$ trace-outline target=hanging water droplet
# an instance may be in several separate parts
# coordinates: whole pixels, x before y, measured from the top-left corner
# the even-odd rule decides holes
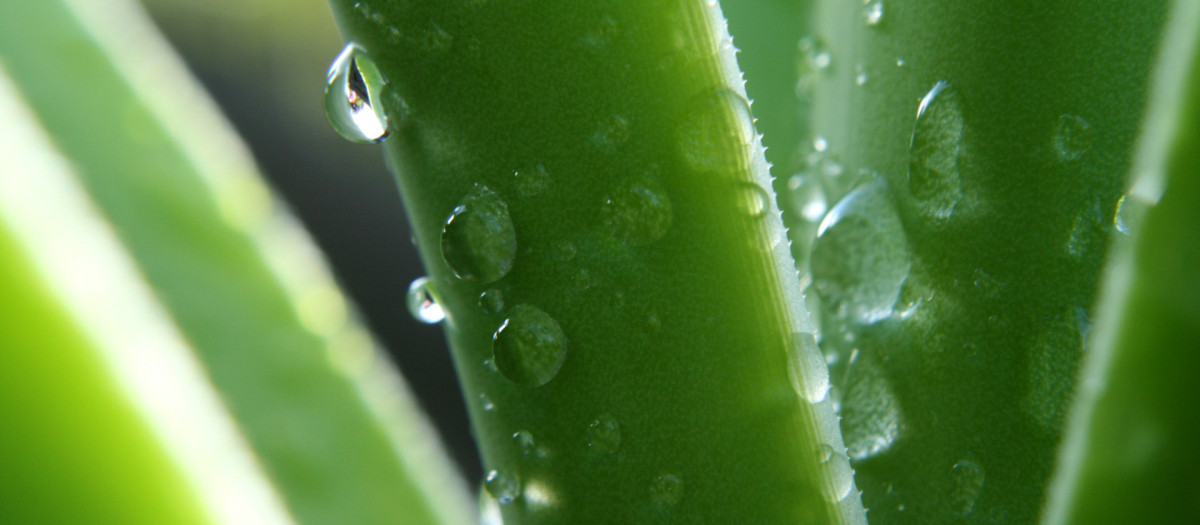
[[[1057,121],[1052,138],[1052,144],[1055,151],[1062,161],[1069,161],[1077,159],[1089,150],[1091,146],[1091,126],[1082,118],[1076,115],[1064,114]]]
[[[383,140],[389,132],[389,122],[379,95],[386,82],[382,74],[364,50],[356,44],[351,43],[346,45],[330,67],[325,88],[324,101],[327,118],[334,129],[346,139],[359,143],[373,143]]]
[[[853,486],[853,470],[846,455],[826,443],[819,447],[817,454],[822,467],[827,471],[825,494],[830,501],[837,502],[848,496]]]
[[[829,212],[819,226],[811,261],[814,286],[821,297],[838,315],[861,324],[870,324],[890,316],[911,267],[911,257],[902,224],[891,203],[885,180],[879,180],[852,191]]]
[[[766,191],[762,187],[757,184],[749,182],[738,183],[738,195],[739,205],[744,214],[752,219],[760,219],[766,215],[770,205],[770,197]]]
[[[675,475],[668,473],[657,476],[653,481],[651,485],[650,492],[652,501],[657,505],[661,507],[670,507],[676,505],[682,499],[684,487],[682,481]]]
[[[532,435],[530,432],[523,430],[519,430],[513,434],[512,438],[522,455],[528,456],[533,454],[536,450],[536,444]]]
[[[479,299],[479,304],[484,311],[491,314],[497,314],[503,310],[504,305],[502,292],[498,289],[492,288],[481,293]]]
[[[565,335],[557,321],[543,311],[530,305],[521,304],[512,308],[507,318],[493,335],[493,356],[497,367],[506,378],[517,384],[528,387],[541,386],[553,379],[564,363],[567,351]]]
[[[444,225],[441,242],[442,258],[459,278],[486,283],[495,281],[506,275],[511,268],[517,252],[515,232],[506,203],[494,192],[484,186],[477,186],[474,192],[463,199],[454,209]]]
[[[901,415],[899,403],[890,385],[880,370],[870,360],[863,360],[851,366],[842,403],[842,418],[841,425],[849,457],[857,461],[864,460],[889,450],[897,438],[901,424]]]
[[[429,277],[421,277],[412,281],[408,289],[406,301],[409,312],[417,321],[428,324],[434,324],[440,322],[445,318],[445,314],[441,306],[437,303],[433,288],[433,284]]]
[[[966,516],[971,514],[982,490],[985,480],[985,474],[981,467],[969,459],[963,459],[952,466],[951,475],[954,486],[950,501],[954,512],[960,516]]]
[[[877,0],[873,1],[869,0],[864,0],[863,16],[865,21],[868,26],[878,26],[883,19],[884,13],[884,4],[882,0]]]
[[[920,203],[922,212],[933,218],[948,219],[963,196],[960,172],[960,159],[965,121],[963,116],[961,97],[948,82],[940,81],[921,99],[910,144],[909,185],[911,193]]]
[[[604,223],[616,238],[633,245],[645,245],[657,240],[664,236],[670,227],[673,220],[671,202],[666,193],[657,183],[649,179],[631,179],[620,184],[604,201],[601,211]]]
[[[515,188],[518,195],[526,198],[538,195],[544,191],[550,186],[551,180],[550,174],[542,163],[535,166],[514,171],[513,175],[515,183]]]
[[[484,482],[485,490],[501,505],[505,505],[510,503],[520,496],[520,484],[518,479],[513,475],[505,471],[496,470],[492,470],[487,473]]]
[[[788,364],[788,373],[793,387],[797,394],[810,403],[816,404],[825,400],[830,387],[828,367],[813,335],[809,333],[798,333],[793,335]]]
[[[604,414],[595,418],[587,427],[587,447],[590,452],[597,455],[606,455],[614,453],[619,449],[621,438],[619,423],[610,415]]]
[[[1126,235],[1131,234],[1138,222],[1145,213],[1147,206],[1137,199],[1129,194],[1125,194],[1118,200],[1116,210],[1113,219],[1113,224],[1119,232]]]
[[[741,95],[729,89],[723,88],[714,92],[702,94],[693,104],[688,118],[681,122],[676,132],[679,151],[684,160],[692,169],[703,172],[719,171],[726,172],[742,170],[748,160],[748,147],[755,138],[753,120],[748,103]]]

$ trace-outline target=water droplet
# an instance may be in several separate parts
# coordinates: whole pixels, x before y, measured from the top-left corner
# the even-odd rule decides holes
[[[1026,394],[1022,403],[1022,409],[1049,434],[1056,435],[1062,430],[1075,386],[1075,374],[1083,352],[1084,340],[1083,332],[1087,324],[1085,312],[1077,312],[1075,308],[1070,308],[1061,315],[1057,322],[1047,323],[1047,330],[1038,337],[1031,349]]]
[[[621,436],[619,424],[611,415],[604,414],[595,418],[587,427],[587,447],[590,452],[597,455],[608,455],[616,452],[620,446]]]
[[[550,186],[551,180],[550,174],[542,164],[538,164],[535,166],[521,169],[513,172],[515,187],[517,194],[522,197],[530,197],[535,196],[543,192]]]
[[[479,298],[479,303],[482,309],[487,313],[496,314],[503,310],[504,305],[502,292],[499,289],[494,288],[483,291]]]
[[[966,516],[972,513],[984,485],[985,475],[981,467],[969,459],[965,459],[958,462],[952,467],[951,474],[954,486],[951,498],[951,504],[954,512],[960,516]]]
[[[388,118],[378,96],[386,82],[382,74],[363,49],[350,42],[340,53],[330,67],[325,88],[324,101],[327,118],[335,130],[346,139],[358,143],[373,143],[385,139],[389,130]]]
[[[492,470],[487,473],[484,482],[485,490],[501,505],[505,505],[510,503],[520,496],[520,484],[518,479],[513,475],[507,472],[498,470]]]
[[[1113,220],[1114,227],[1121,233],[1127,235],[1131,233],[1145,213],[1147,206],[1136,198],[1126,193],[1118,201]]]
[[[658,184],[649,179],[634,179],[623,182],[607,197],[602,206],[601,213],[605,224],[615,237],[633,245],[643,245],[648,244],[664,236],[670,227],[673,220],[671,202],[666,193]]]
[[[485,486],[481,486],[479,492],[479,525],[503,525],[504,523],[502,514],[498,503],[495,498],[488,493]]]
[[[823,70],[831,66],[832,60],[831,55],[827,47],[821,39],[809,36],[800,39],[797,46],[801,57],[800,70]]]
[[[828,205],[824,191],[819,182],[811,179],[804,174],[794,174],[788,181],[788,186],[793,202],[801,217],[808,222],[817,223],[824,217],[828,209]]]
[[[653,481],[650,488],[651,498],[654,503],[661,507],[670,507],[676,505],[682,499],[684,487],[682,482],[677,476],[668,473],[657,476]]]
[[[517,252],[515,232],[506,203],[494,192],[483,186],[477,186],[474,192],[463,199],[448,218],[443,229],[441,243],[443,259],[459,278],[486,283],[495,281],[506,275],[511,268]]]
[[[677,129],[677,142],[681,156],[692,169],[703,172],[718,171],[725,172],[740,171],[746,164],[749,152],[746,147],[751,144],[755,136],[752,116],[747,102],[739,93],[723,88],[716,91],[704,94],[691,104],[691,114]]]
[[[855,65],[855,84],[858,86],[862,86],[866,84],[868,80],[868,76],[864,68],[861,64]]]
[[[524,430],[520,430],[516,432],[512,436],[514,442],[522,454],[526,456],[532,455],[536,450],[536,444],[532,435],[530,432]]]
[[[429,277],[421,277],[412,281],[408,289],[406,301],[409,312],[417,321],[428,324],[440,323],[446,316],[442,308],[437,302],[433,291],[434,287]]]
[[[521,386],[532,387],[544,385],[558,373],[566,358],[566,338],[559,324],[548,314],[534,306],[522,304],[513,307],[506,319],[493,335],[493,356],[497,367],[506,378]]]
[[[592,283],[591,273],[584,269],[579,269],[571,278],[571,282],[572,288],[576,291],[584,291],[591,287]]]
[[[911,267],[911,257],[901,222],[891,203],[885,180],[879,180],[854,190],[839,202],[826,216],[819,226],[811,263],[815,289],[835,313],[861,324],[870,324],[890,316]]]
[[[813,141],[813,148],[814,152],[819,153],[825,153],[828,148],[828,140],[823,136],[817,136]]]
[[[901,415],[899,403],[890,385],[881,371],[867,359],[851,366],[842,403],[842,417],[841,426],[850,458],[859,462],[889,450],[897,438],[901,424]]]
[[[766,191],[762,187],[757,184],[749,182],[738,183],[739,189],[739,205],[745,215],[753,219],[759,219],[767,215],[770,205],[770,197]]]
[[[947,82],[939,81],[924,97],[920,103],[911,139],[908,181],[911,193],[920,202],[923,214],[942,220],[950,217],[962,197],[960,174],[960,154],[965,123],[963,115],[961,98],[957,91]]]
[[[569,242],[565,242],[558,245],[554,254],[556,259],[563,262],[569,262],[575,258],[577,251],[575,246]]]
[[[865,21],[868,26],[877,26],[882,22],[884,14],[884,4],[882,0],[871,1],[869,0],[865,0],[865,5],[863,9],[863,16]]]
[[[906,61],[902,58],[898,57],[896,60],[896,63],[897,67],[903,67],[906,65]]]
[[[853,486],[853,471],[845,454],[836,450],[828,444],[823,444],[818,449],[818,458],[823,468],[827,470],[827,476],[826,497],[833,502],[838,502],[848,496]]]
[[[591,139],[594,144],[603,149],[612,151],[629,140],[631,132],[629,122],[626,118],[616,114],[612,114],[605,118],[601,121]]]
[[[1090,149],[1092,132],[1091,127],[1084,119],[1076,115],[1064,114],[1057,121],[1052,138],[1052,144],[1055,151],[1062,161],[1069,161],[1077,159]]]
[[[499,373],[498,369],[495,364],[494,360],[490,358],[486,358],[482,363],[482,364],[486,370],[492,373]]]
[[[796,333],[793,337],[788,364],[789,377],[796,392],[804,399],[810,403],[819,403],[825,399],[830,388],[828,367],[813,335],[809,333]]]
[[[480,393],[478,397],[480,405],[483,410],[488,412],[493,411],[496,407],[490,398],[484,393]]]
[[[1098,202],[1094,202],[1091,206],[1076,217],[1068,236],[1066,247],[1067,253],[1076,260],[1087,260],[1088,254],[1097,252],[1103,244],[1104,237],[1107,232],[1103,227],[1102,213]]]

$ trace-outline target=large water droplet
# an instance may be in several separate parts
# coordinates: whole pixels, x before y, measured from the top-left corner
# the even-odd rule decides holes
[[[985,477],[983,469],[976,463],[968,459],[963,459],[952,466],[951,475],[954,486],[950,501],[954,512],[960,516],[966,516],[972,513],[984,485]]]
[[[1061,160],[1066,161],[1074,160],[1080,157],[1090,149],[1092,132],[1091,127],[1084,119],[1076,115],[1064,114],[1057,121],[1052,138],[1052,144],[1055,151]]]
[[[615,453],[620,446],[621,434],[618,422],[611,415],[603,414],[594,419],[587,427],[587,445],[590,452],[599,455],[605,455]]]
[[[540,386],[550,381],[562,367],[567,352],[566,337],[557,321],[543,311],[530,305],[523,304],[513,307],[506,319],[493,336],[493,355],[496,366],[505,377],[517,384],[528,387]]]
[[[886,451],[892,446],[898,435],[901,424],[901,414],[898,401],[891,387],[881,371],[868,361],[861,361],[852,365],[842,404],[842,427],[849,457],[855,460],[864,460]]]
[[[828,367],[813,335],[809,333],[798,333],[793,336],[792,346],[789,350],[791,354],[788,364],[789,377],[795,390],[802,398],[811,403],[819,403],[825,399],[830,388]]]
[[[678,504],[682,498],[684,489],[682,481],[675,475],[667,473],[658,476],[653,480],[650,490],[652,502],[661,507],[670,507]]]
[[[438,304],[433,290],[434,286],[429,277],[420,277],[412,282],[408,289],[406,301],[409,312],[416,320],[428,324],[432,324],[440,322],[446,317],[442,307]]]
[[[497,470],[492,470],[487,473],[484,482],[484,487],[488,494],[495,498],[499,504],[504,505],[511,503],[520,495],[520,484],[518,479],[513,475],[505,471]]]
[[[622,183],[606,198],[602,206],[601,213],[605,224],[616,238],[633,245],[645,245],[657,240],[665,235],[672,223],[672,211],[671,202],[666,193],[657,183],[649,179],[631,179]]]
[[[486,283],[496,281],[508,273],[512,266],[517,250],[515,233],[507,205],[497,194],[484,186],[478,186],[473,193],[464,198],[448,218],[443,229],[441,243],[443,259],[459,278]]]
[[[812,256],[812,271],[817,292],[837,314],[862,324],[869,324],[890,316],[911,266],[911,257],[902,224],[890,200],[886,181],[880,180],[852,191],[828,213],[820,225]]]
[[[726,88],[704,94],[691,104],[690,116],[677,128],[677,142],[681,156],[692,169],[704,172],[717,171],[728,172],[741,170],[748,160],[748,148],[755,136],[752,116],[747,101],[739,94]]]
[[[325,88],[324,101],[327,118],[335,130],[346,139],[359,143],[371,143],[383,140],[389,132],[389,121],[379,95],[386,81],[374,63],[362,48],[350,42],[340,53],[330,67]]]
[[[934,218],[945,219],[951,216],[963,195],[960,167],[960,159],[965,121],[963,116],[961,96],[948,82],[940,81],[921,99],[910,144],[909,186],[912,194],[920,203],[922,212]]]

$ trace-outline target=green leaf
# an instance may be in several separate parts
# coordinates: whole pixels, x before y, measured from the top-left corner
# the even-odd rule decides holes
[[[1096,334],[1092,340],[1047,510],[1047,523],[1149,522],[1160,523],[1190,523],[1200,520],[1200,473],[1200,453],[1194,444],[1200,425],[1195,408],[1198,398],[1195,378],[1200,369],[1195,350],[1200,347],[1200,238],[1195,226],[1200,223],[1200,83],[1200,5],[1193,2],[1177,2],[1162,46],[1152,97],[1134,162],[1133,179],[1119,215],[1131,232],[1115,241],[1098,309]]]
[[[385,106],[392,132],[385,142],[437,301],[447,311],[446,328],[488,475],[486,488],[506,520],[544,523],[783,522],[862,523],[863,515],[827,392],[824,362],[815,345],[762,154],[719,8],[700,0],[595,2],[439,2],[331,1],[344,32],[387,79],[390,87],[366,97]]]
[[[379,356],[369,335],[359,326],[304,233],[271,197],[246,152],[134,5],[129,2],[55,1],[2,4],[0,18],[11,21],[0,34],[0,63],[37,122],[31,126],[49,135],[50,148],[69,161],[62,185],[86,192],[84,202],[110,223],[121,244],[103,248],[136,269],[117,291],[149,284],[145,309],[176,332],[180,356],[193,351],[207,379],[193,389],[211,397],[213,386],[221,397],[211,411],[234,422],[228,438],[249,448],[244,456],[229,456],[232,465],[266,474],[264,509],[277,498],[274,519],[235,519],[219,510],[235,508],[238,477],[201,480],[189,458],[205,457],[177,433],[156,436],[202,497],[206,511],[223,521],[265,522],[294,520],[307,523],[434,523],[467,521],[468,498],[401,383]],[[38,270],[53,277],[76,272],[101,284],[112,277],[88,257],[66,259],[60,254],[38,262]],[[73,203],[37,193],[46,198],[5,203],[9,218],[72,209]],[[25,221],[16,233],[24,242],[21,250],[39,254],[53,247],[37,221]],[[162,425],[163,412],[148,411],[155,394],[135,388],[131,396],[139,416],[155,429]],[[44,177],[16,160],[6,160],[0,171],[7,180]],[[127,370],[113,364],[123,386],[153,379],[160,369]],[[96,331],[109,326],[93,311],[72,311],[73,321]],[[193,416],[191,402],[174,405],[177,420]],[[128,350],[121,343],[100,344],[107,353]],[[29,326],[30,338],[56,327]],[[70,229],[72,225],[41,221],[41,227]],[[86,405],[79,408],[78,417],[95,418]],[[174,383],[173,375],[165,374],[164,393]]]
[[[820,318],[822,348],[837,356],[830,369],[842,403],[842,429],[856,468],[856,480],[873,523],[1027,523],[1036,520],[1042,507],[1084,343],[1091,329],[1095,298],[1115,214],[1147,96],[1152,61],[1168,2],[1151,0],[1102,7],[1080,1],[961,2],[851,2],[817,1],[812,34],[801,44],[812,67],[812,136],[805,142],[809,161],[802,186],[824,191],[795,198],[833,207],[820,221],[811,262],[815,310]]]

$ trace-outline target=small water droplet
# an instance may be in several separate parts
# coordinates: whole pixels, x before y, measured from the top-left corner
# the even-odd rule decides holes
[[[621,183],[605,200],[600,210],[605,224],[616,238],[633,245],[645,245],[657,240],[664,236],[669,229],[673,220],[671,202],[666,193],[657,183],[649,179],[632,179]]]
[[[903,67],[906,65],[906,61],[902,58],[898,57],[896,61],[897,68],[898,67]]]
[[[793,337],[788,364],[788,373],[794,389],[803,399],[814,404],[824,401],[830,389],[829,374],[826,363],[813,335],[809,333],[796,333]]]
[[[770,205],[770,197],[766,191],[760,185],[750,182],[738,183],[739,189],[739,205],[744,214],[752,219],[759,219],[767,215]]]
[[[1128,194],[1119,198],[1113,220],[1113,225],[1120,233],[1128,235],[1132,233],[1138,222],[1144,214],[1147,206]]]
[[[658,476],[654,479],[651,485],[650,492],[652,501],[657,505],[661,507],[670,507],[676,505],[682,499],[684,487],[682,481],[675,475],[667,473]]]
[[[480,405],[483,410],[488,412],[493,411],[496,407],[492,400],[484,393],[480,393],[478,397]]]
[[[629,121],[625,117],[616,114],[612,114],[602,120],[599,124],[591,139],[594,144],[605,150],[612,151],[629,140],[631,134]]]
[[[486,312],[492,314],[497,314],[503,310],[504,305],[502,292],[499,289],[493,288],[484,291],[480,294],[479,301],[480,307]]]
[[[619,449],[621,438],[619,423],[610,415],[604,414],[595,418],[587,427],[587,447],[590,452],[597,455],[606,455],[615,453]]]
[[[514,171],[513,176],[515,183],[515,188],[518,195],[522,197],[530,197],[535,196],[543,192],[550,186],[551,180],[550,174],[542,164],[538,164],[534,166]]]
[[[719,171],[724,172],[739,171],[746,165],[749,153],[746,147],[751,144],[755,137],[753,121],[748,102],[739,94],[726,88],[702,95],[690,105],[691,110],[688,118],[681,122],[676,132],[679,151],[684,160],[692,169],[703,172]]]
[[[490,470],[485,477],[484,484],[485,490],[501,505],[505,505],[510,503],[520,496],[520,484],[518,479],[513,475],[505,471],[495,470]]]
[[[578,292],[586,290],[591,287],[592,283],[591,273],[584,269],[579,269],[571,278],[571,284],[573,289]]]
[[[911,267],[911,257],[902,224],[891,203],[885,180],[879,180],[854,190],[835,206],[821,222],[813,249],[811,268],[817,292],[837,314],[861,324],[870,324],[890,316]]]
[[[513,307],[506,319],[493,335],[493,356],[497,367],[506,378],[521,386],[532,387],[544,385],[556,376],[565,361],[567,351],[566,337],[557,321],[543,311],[530,305],[521,304]]]
[[[1070,308],[1064,312],[1056,322],[1046,323],[1048,329],[1036,339],[1030,354],[1026,394],[1022,403],[1022,409],[1049,434],[1056,435],[1062,430],[1075,386],[1075,374],[1083,353],[1085,328],[1087,324],[1085,312]]]
[[[1052,138],[1052,144],[1055,151],[1062,161],[1069,161],[1077,159],[1090,149],[1092,132],[1091,127],[1084,119],[1076,115],[1064,114],[1057,121]]]
[[[536,444],[534,438],[530,432],[523,430],[519,430],[513,434],[512,438],[522,455],[528,456],[533,454],[536,450]]]
[[[495,281],[505,276],[511,268],[516,255],[517,247],[515,232],[507,205],[497,194],[484,186],[477,186],[474,192],[463,199],[447,219],[442,232],[441,245],[443,259],[459,278],[486,283]]]
[[[863,16],[867,25],[872,27],[877,26],[882,22],[884,15],[884,4],[882,0],[870,1],[872,0],[865,0],[865,4],[863,10]]]
[[[379,97],[380,93],[386,82],[382,74],[364,50],[356,44],[351,43],[346,45],[330,67],[325,88],[324,103],[327,117],[334,130],[348,140],[359,143],[373,143],[385,139],[389,130],[389,121]]]
[[[910,146],[910,159],[908,179],[911,193],[920,202],[923,213],[937,219],[948,219],[963,196],[960,175],[960,156],[965,123],[963,115],[961,98],[957,91],[947,82],[939,81],[922,99],[919,106]]]
[[[819,153],[825,153],[828,148],[828,140],[823,136],[817,136],[813,141],[813,148],[814,152]]]
[[[788,181],[788,185],[794,204],[799,211],[800,216],[805,220],[811,223],[818,223],[825,215],[828,209],[828,205],[824,191],[819,182],[811,179],[804,174],[794,174]]]
[[[838,502],[848,496],[853,486],[853,470],[846,455],[827,444],[823,444],[818,448],[817,455],[822,467],[827,470],[826,490],[826,497],[833,502]]]
[[[1088,255],[1097,251],[1103,244],[1103,238],[1107,232],[1103,226],[1102,214],[1098,202],[1094,202],[1091,206],[1077,216],[1068,235],[1066,247],[1067,253],[1078,261],[1086,260]]]
[[[558,245],[554,253],[556,259],[563,262],[569,262],[575,258],[577,251],[575,245],[569,242],[565,242]]]
[[[858,86],[862,86],[866,84],[868,80],[868,76],[864,68],[861,64],[855,65],[855,84]]]
[[[409,312],[417,321],[428,324],[434,324],[440,322],[446,317],[442,308],[437,302],[433,289],[434,287],[429,277],[420,277],[412,282],[408,289],[406,301]]]
[[[496,367],[493,359],[487,357],[482,363],[482,364],[486,370],[492,373],[498,373],[498,369]]]
[[[960,516],[966,516],[972,513],[984,485],[985,477],[983,469],[976,463],[968,459],[963,459],[952,466],[951,475],[954,486],[951,498],[951,504],[954,512]]]

